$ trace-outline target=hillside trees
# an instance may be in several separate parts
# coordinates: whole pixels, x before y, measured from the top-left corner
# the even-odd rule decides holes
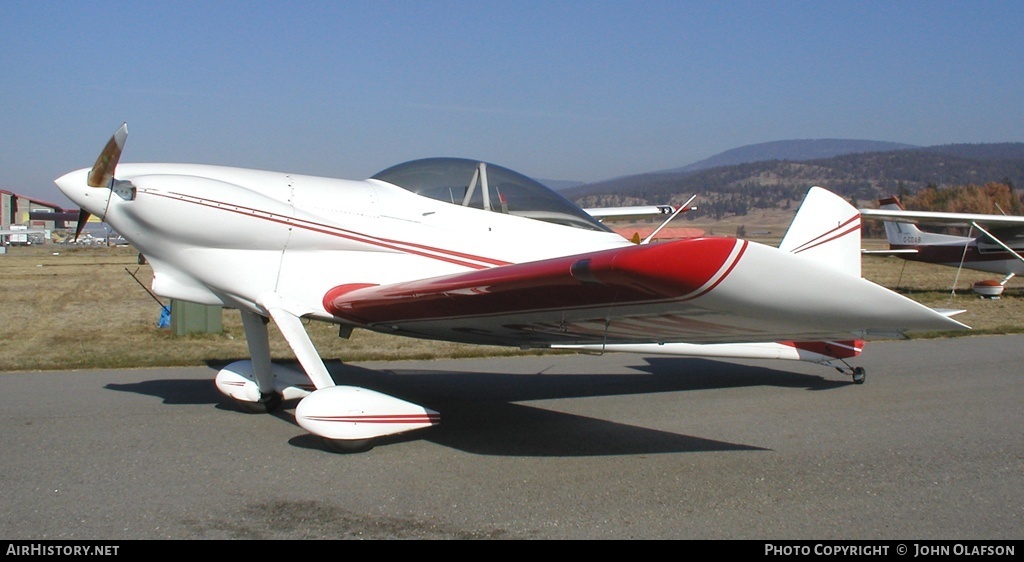
[[[933,185],[928,186],[914,195],[903,200],[904,206],[909,209],[924,211],[991,214],[1024,215],[1024,204],[1015,192],[1011,182],[989,182],[981,186],[970,184],[940,189]]]

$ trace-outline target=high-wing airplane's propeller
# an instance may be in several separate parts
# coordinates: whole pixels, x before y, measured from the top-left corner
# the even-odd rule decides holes
[[[87,186],[101,188],[111,188],[115,170],[123,150],[128,132],[126,122],[114,133],[98,157],[88,175]],[[82,208],[79,213],[74,240],[78,240],[80,234],[91,215],[88,211]]]

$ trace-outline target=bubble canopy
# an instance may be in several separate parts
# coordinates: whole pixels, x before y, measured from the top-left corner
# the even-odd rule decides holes
[[[503,167],[475,160],[458,158],[427,158],[397,165],[376,174],[371,178],[392,184],[422,196],[458,205],[529,218],[579,228],[601,231],[610,230],[569,200],[533,179]]]

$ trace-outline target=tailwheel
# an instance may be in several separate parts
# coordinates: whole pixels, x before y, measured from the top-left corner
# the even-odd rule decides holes
[[[375,444],[373,439],[333,439],[324,437],[322,439],[328,449],[336,453],[347,454],[361,453],[371,450]]]
[[[841,360],[845,366],[845,369],[837,365],[833,365],[834,368],[841,373],[850,375],[854,384],[862,384],[865,382],[866,372],[863,367],[852,367],[846,362]]]
[[[260,401],[256,402],[252,402],[236,399],[235,401],[245,412],[255,414],[265,414],[274,412],[278,409],[282,402],[282,397],[276,393],[270,393],[262,396]]]

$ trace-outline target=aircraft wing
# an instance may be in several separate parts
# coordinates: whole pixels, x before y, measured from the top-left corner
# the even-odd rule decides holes
[[[0,235],[10,235],[33,234],[46,234],[47,231],[43,229],[16,230],[11,229],[0,229]]]
[[[1014,227],[1024,227],[1024,216],[1013,216],[986,214],[913,211],[894,209],[858,209],[863,217],[882,220],[922,224],[937,224],[951,226],[969,226],[973,223],[985,227],[1001,228]]]
[[[722,343],[792,340],[811,341],[900,333],[907,330],[962,330],[966,326],[905,297],[802,256],[759,244],[731,238],[698,238],[665,243],[633,246],[383,286],[343,285],[330,290],[323,299],[324,308],[338,320],[377,331],[470,343],[540,347],[551,345],[660,342]]]
[[[636,206],[616,207],[594,208],[584,209],[589,214],[600,221],[613,220],[620,220],[625,221],[671,215],[676,209],[670,205],[649,205],[647,206]]]

